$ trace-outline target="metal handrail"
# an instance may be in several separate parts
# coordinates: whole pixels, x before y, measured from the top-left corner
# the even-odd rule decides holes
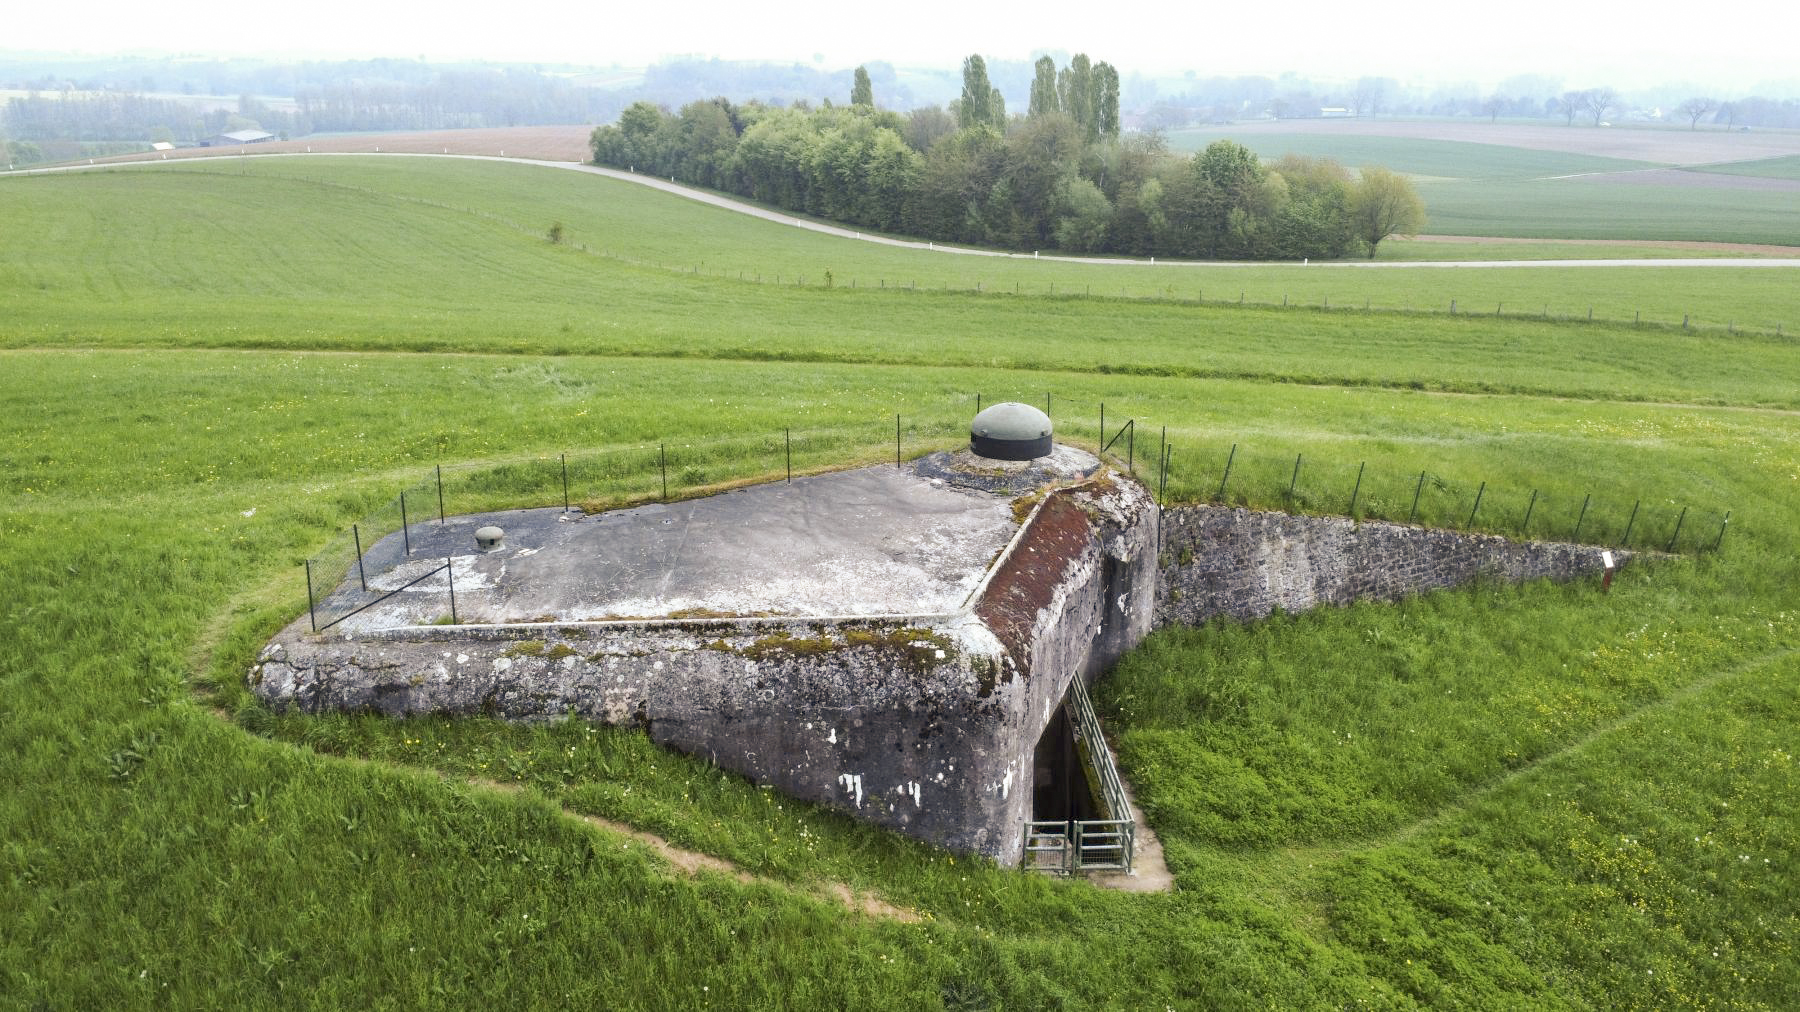
[[[1084,745],[1089,768],[1094,771],[1107,818],[1090,820],[1028,820],[1024,827],[1024,861],[1027,868],[1058,874],[1106,870],[1132,872],[1135,855],[1135,821],[1129,801],[1081,676],[1077,675],[1072,682],[1067,705],[1077,737]],[[1056,861],[1043,861],[1039,855],[1055,854]]]
[[[1106,814],[1110,820],[1133,821],[1127,797],[1082,678],[1078,675],[1072,680],[1069,698],[1069,708],[1077,737],[1086,744],[1091,763],[1100,780],[1101,800],[1108,810]]]

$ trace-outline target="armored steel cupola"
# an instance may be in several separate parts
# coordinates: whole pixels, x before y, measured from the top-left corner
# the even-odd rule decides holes
[[[1015,461],[1031,460],[1048,455],[1052,449],[1052,422],[1043,411],[1026,404],[1015,402],[1004,402],[990,406],[977,414],[971,424],[971,451],[979,456],[991,459]]]

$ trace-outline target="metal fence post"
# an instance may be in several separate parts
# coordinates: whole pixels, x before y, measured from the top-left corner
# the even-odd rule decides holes
[[[1223,502],[1229,477],[1235,457],[1236,444],[1234,442],[1231,447],[1216,498],[1218,501]]]
[[[897,412],[895,416],[896,428],[896,470],[901,469],[901,416]]]
[[[1728,510],[1722,520],[1719,532],[1712,550],[1717,553],[1721,545],[1731,516],[1731,511]]]
[[[436,466],[436,478],[437,496],[440,509],[440,524],[445,524],[445,514],[441,464]]]
[[[668,498],[666,466],[666,444],[659,444],[659,470],[661,478],[661,482],[662,492],[661,496],[662,500],[666,502]]]
[[[309,619],[312,631],[317,633],[316,608],[312,582],[311,562],[308,558],[304,562],[306,573],[306,579],[309,604]]]
[[[1528,528],[1530,519],[1534,510],[1536,500],[1538,497],[1538,490],[1534,489],[1531,498],[1528,508],[1521,526],[1520,531],[1521,535],[1525,534]]]
[[[561,474],[564,503],[564,513],[569,512],[570,506],[568,484],[568,472],[565,452],[561,454]]]
[[[1591,499],[1591,493],[1584,495],[1584,501],[1582,505],[1571,541],[1578,543],[1581,529],[1585,518],[1585,514],[1588,510]]]
[[[446,556],[446,564],[445,569],[449,593],[452,623],[460,624],[457,614],[454,587],[452,560],[451,556]]]
[[[1286,498],[1291,509],[1297,484],[1297,479],[1301,466],[1303,454],[1297,454],[1290,482],[1290,486]]]
[[[1688,507],[1683,506],[1673,533],[1665,551],[1674,552],[1678,537],[1684,521]]]
[[[1629,538],[1635,523],[1635,518],[1641,505],[1641,499],[1635,503],[1623,537],[1620,542],[1620,546],[1628,546]]]
[[[1366,461],[1359,463],[1359,470],[1349,507],[1348,514],[1354,521],[1356,513],[1356,505],[1360,491],[1360,485],[1363,478],[1366,467]]]
[[[1135,417],[1129,421],[1127,437],[1128,443],[1128,473],[1135,474],[1134,452],[1135,432]]]
[[[1422,470],[1415,490],[1415,496],[1413,500],[1407,523],[1411,525],[1414,521],[1416,517],[1417,509],[1426,475],[1426,472]]]
[[[792,474],[791,461],[791,428],[784,430],[784,435],[786,470],[786,481],[791,483]]]
[[[404,550],[406,556],[410,557],[410,538],[409,523],[407,513],[405,492],[402,491],[399,498],[402,517],[402,527]]]
[[[353,523],[353,535],[357,556],[357,564],[359,575],[359,583],[363,591],[367,592],[366,578],[363,562],[363,555],[360,543],[360,535],[358,526]]]
[[[1471,529],[1477,512],[1482,501],[1485,491],[1485,481],[1483,481],[1478,489],[1478,494],[1468,520],[1465,524],[1465,530]]]

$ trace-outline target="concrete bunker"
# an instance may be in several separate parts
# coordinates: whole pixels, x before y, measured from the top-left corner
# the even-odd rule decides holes
[[[864,468],[597,514],[549,508],[421,521],[378,540],[362,556],[368,582],[347,577],[327,601],[342,618],[316,633],[304,615],[270,641],[248,677],[257,696],[278,709],[464,714],[537,721],[572,714],[597,722],[642,728],[652,739],[791,794],[953,849],[1054,870],[1131,866],[1137,824],[1085,691],[1092,681],[1158,624],[1239,618],[1365,598],[1395,598],[1484,576],[1568,578],[1601,568],[1600,550],[1375,523],[1198,506],[1163,512],[1143,485],[1082,450],[1052,442],[1039,454],[1030,415],[1021,426],[988,428],[1007,456],[987,456],[972,424],[970,446],[895,466]],[[494,526],[505,531],[489,548],[475,540]]]
[[[267,645],[249,679],[258,696],[277,708],[484,715],[523,720],[578,716],[645,730],[652,739],[784,791],[951,848],[1019,864],[1037,807],[1038,745],[1073,733],[1064,707],[1073,682],[1091,680],[1151,627],[1156,507],[1143,485],[1105,469],[1095,455],[1062,444],[1033,455],[993,459],[963,448],[913,461],[748,487],[701,499],[592,514],[549,509],[433,519],[380,539],[363,554],[368,590],[354,574],[330,594],[331,608],[348,616],[315,634],[304,615]],[[1092,750],[1073,739],[1051,757],[1052,790],[1076,783],[1067,762]],[[475,532],[503,528],[495,549],[476,549]]]

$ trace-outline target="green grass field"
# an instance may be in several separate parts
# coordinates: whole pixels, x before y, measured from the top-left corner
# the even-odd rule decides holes
[[[1429,211],[1431,231],[1445,234],[1627,240],[1659,239],[1792,245],[1800,234],[1800,201],[1795,193],[1565,179],[1541,179],[1474,183],[1429,181],[1418,186]]]
[[[474,314],[491,317],[474,339],[484,349],[715,351],[722,342],[750,354],[828,356],[827,346],[849,338],[838,304],[885,290],[900,333],[915,311],[936,319],[937,304],[903,297],[963,290],[993,297],[966,310],[968,331],[1012,338],[1022,357],[979,343],[962,353],[991,364],[1041,358],[1038,326],[1112,340],[1191,342],[1193,316],[1131,301],[1234,303],[1434,311],[1438,317],[1396,327],[1435,334],[1454,300],[1459,312],[1596,319],[1791,332],[1800,324],[1799,302],[1784,272],[1760,269],[1358,268],[1331,266],[1098,266],[1029,259],[935,255],[811,234],[622,183],[525,166],[403,158],[274,158],[180,170],[154,168],[16,179],[0,192],[0,204],[20,239],[0,250],[0,276],[8,290],[9,340],[308,346],[327,336],[354,346],[426,348]],[[672,319],[668,307],[692,301],[705,291],[702,332],[669,341],[696,318]],[[1258,331],[1316,329],[1311,316],[1298,329],[1257,315],[1208,314],[1207,321],[1243,320]],[[231,321],[196,330],[190,307],[198,292]],[[231,241],[198,245],[178,260],[164,254],[171,244],[210,236]],[[262,249],[259,271],[239,270],[241,244]],[[1034,302],[1022,309],[1014,294],[1107,297]],[[565,223],[566,245],[552,248],[542,237],[555,220]],[[788,350],[770,342],[761,324],[778,316]],[[90,304],[78,322],[64,308],[76,293]],[[1121,354],[1114,368],[1144,368],[1134,354]],[[93,255],[71,259],[71,243]]]
[[[1478,180],[1518,180],[1592,172],[1614,172],[1656,167],[1648,162],[1472,142],[1342,134],[1235,132],[1229,126],[1172,130],[1165,136],[1172,151],[1198,151],[1220,138],[1238,141],[1269,162],[1290,153],[1314,157],[1330,157],[1352,168],[1374,164],[1409,175],[1441,179]]]
[[[0,538],[0,746],[9,760],[0,818],[0,1004],[28,1007],[1013,1007],[1792,1007],[1799,1002],[1795,734],[1800,724],[1800,349],[1792,339],[1572,321],[1221,305],[1034,292],[870,291],[866,278],[965,268],[943,256],[867,247],[741,219],[596,178],[524,167],[338,159],[233,172],[142,172],[0,180]],[[1360,463],[1369,464],[1359,513],[1402,515],[1423,469],[1427,520],[1461,526],[1478,483],[1488,486],[1477,526],[1511,532],[1536,489],[1531,535],[1565,537],[1583,495],[1595,496],[1584,539],[1616,540],[1631,502],[1643,502],[1634,546],[1660,542],[1689,505],[1682,558],[1627,568],[1613,586],[1498,586],[1154,636],[1101,685],[1097,700],[1178,882],[1176,892],[1138,897],[970,862],[772,794],[622,730],[465,721],[275,716],[252,703],[241,678],[263,641],[306,607],[301,562],[437,463],[494,467],[657,441],[748,446],[789,425],[852,463],[862,427],[904,411],[911,447],[955,440],[974,396],[1054,399],[1060,431],[1090,440],[1100,403],[1174,443],[1173,497],[1207,499],[1236,443],[1230,501],[1276,507],[1301,453],[1300,507],[1340,513]],[[1795,316],[1794,271],[1382,271],[1345,276],[1397,305],[1433,284],[1501,286],[1506,298],[1553,303],[1609,286],[1722,323],[1750,301],[1772,322]],[[734,864],[744,875],[676,872],[638,843],[575,816],[610,817]],[[1136,285],[1153,269],[1000,262],[995,270],[1054,269],[1061,285]],[[854,914],[832,896],[838,886],[886,900],[917,920]],[[739,282],[736,272],[828,270],[836,286]],[[703,480],[748,478],[774,465],[722,455]],[[549,220],[564,220],[575,246],[544,242]],[[1312,274],[1260,267],[1272,288]]]
[[[1705,172],[1795,180],[1800,180],[1800,156],[1785,156],[1781,157],[1736,162],[1710,164],[1695,170]]]
[[[1349,166],[1375,164],[1414,176],[1428,212],[1428,231],[1445,235],[1631,241],[1664,240],[1793,245],[1800,234],[1800,203],[1792,193],[1717,188],[1704,185],[1705,172],[1794,178],[1794,157],[1706,166],[1694,185],[1648,185],[1565,177],[1663,167],[1657,163],[1457,141],[1341,134],[1239,132],[1217,127],[1170,132],[1170,146],[1177,151],[1198,150],[1216,139],[1237,139],[1268,161],[1289,153],[1335,158]]]

